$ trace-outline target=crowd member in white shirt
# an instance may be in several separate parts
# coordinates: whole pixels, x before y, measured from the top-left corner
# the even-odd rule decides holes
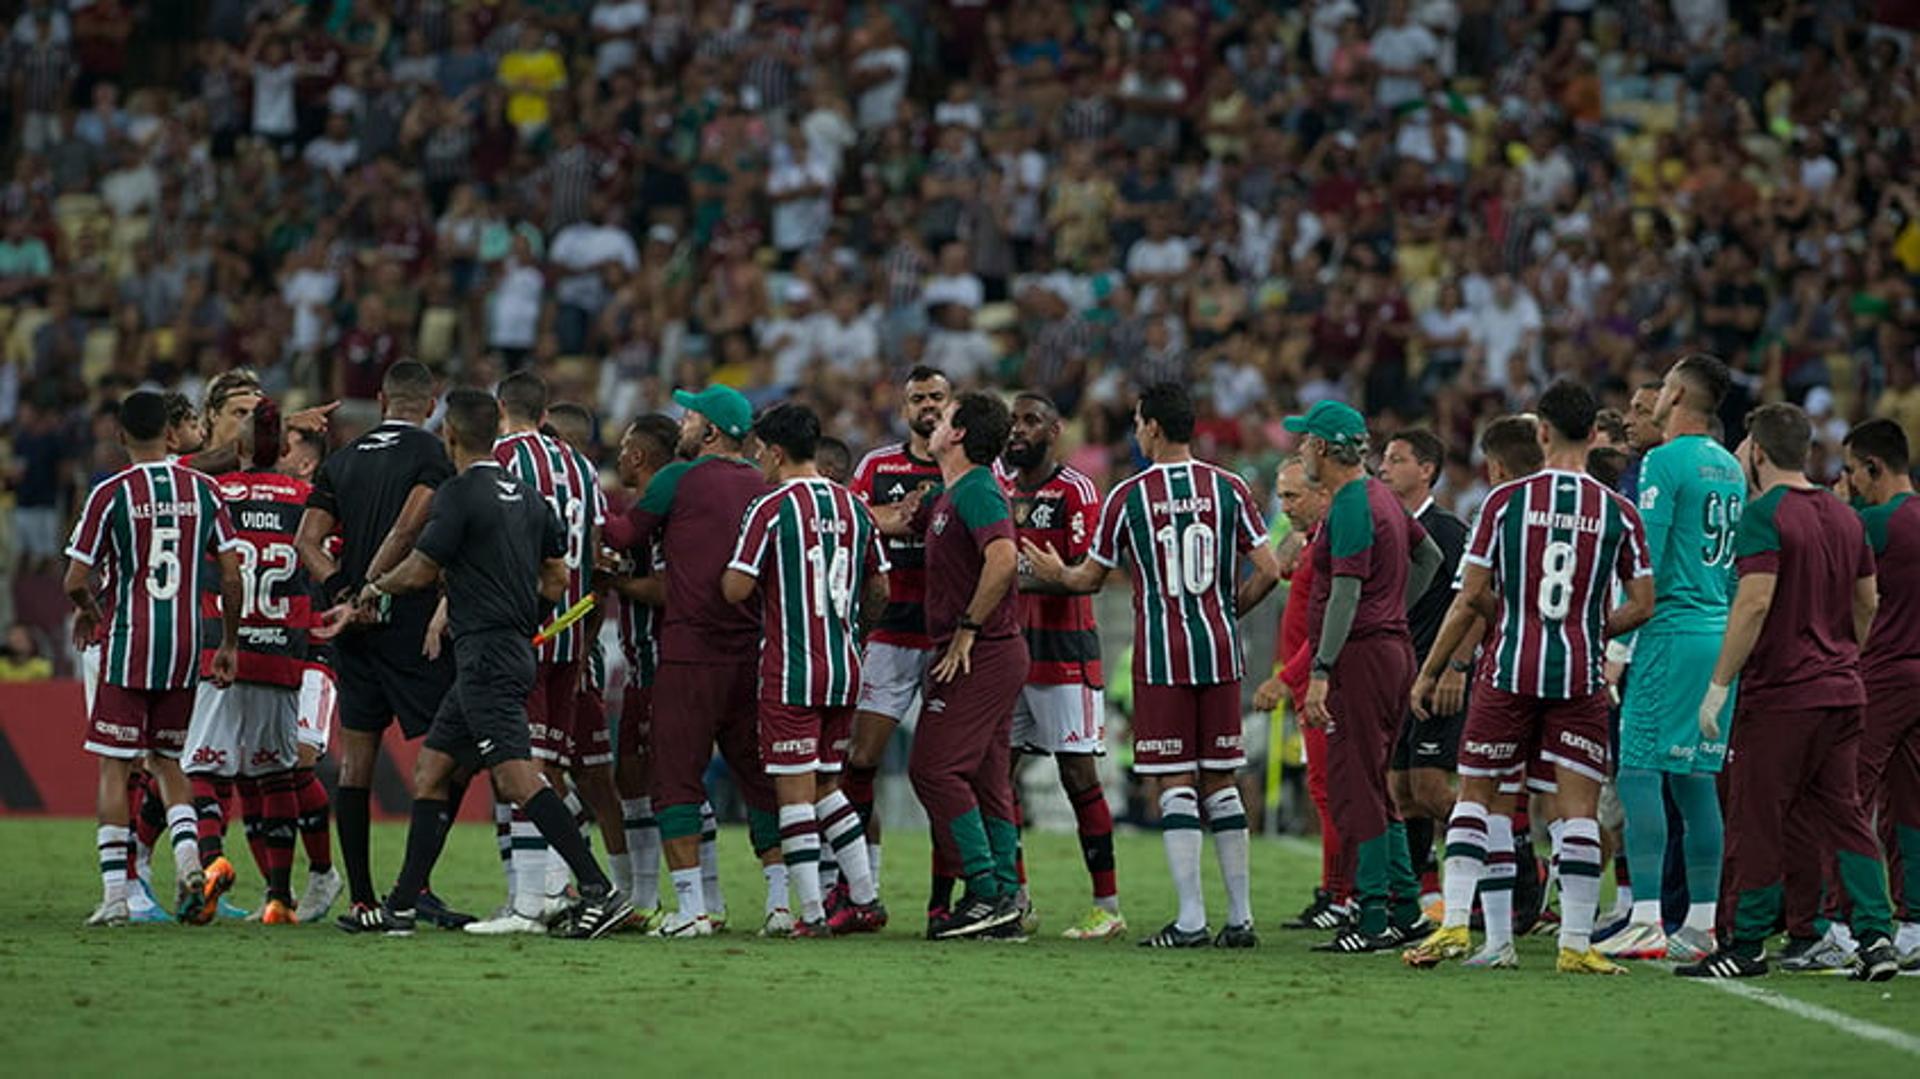
[[[855,55],[850,70],[850,85],[857,95],[856,113],[859,129],[870,132],[885,128],[894,122],[907,89],[911,67],[911,55],[898,41],[889,16],[882,14],[867,27],[855,32],[850,39],[850,46]]]
[[[956,388],[974,387],[991,376],[997,360],[997,351],[990,336],[973,325],[973,311],[958,303],[942,302],[930,306],[930,325],[923,361],[946,374]]]
[[[817,154],[803,128],[796,126],[789,131],[786,141],[775,146],[767,181],[767,195],[772,204],[771,239],[780,259],[780,269],[790,269],[800,254],[818,245],[824,238],[832,219],[831,196],[836,176],[830,164]]]
[[[299,71],[285,44],[276,38],[263,35],[255,39],[247,54],[251,78],[251,127],[253,135],[278,143],[289,155],[297,132],[295,86]]]
[[[1411,20],[1406,0],[1392,0],[1388,7],[1386,19],[1370,40],[1369,52],[1379,74],[1376,83],[1376,101],[1384,109],[1392,109],[1424,95],[1423,70],[1438,61],[1441,49],[1439,40],[1424,26]]]
[[[1418,321],[1425,361],[1422,377],[1423,387],[1429,391],[1453,380],[1464,367],[1472,342],[1476,319],[1464,300],[1461,288],[1457,281],[1449,280],[1442,284],[1436,304],[1420,314]]]
[[[490,349],[503,353],[511,360],[524,356],[537,343],[547,282],[529,241],[524,235],[517,234],[513,236],[511,253],[497,265],[494,287],[487,297],[487,341]]]
[[[1508,273],[1495,278],[1490,302],[1475,312],[1472,338],[1475,356],[1481,365],[1485,384],[1514,396],[1523,392],[1529,381],[1538,375],[1538,345],[1544,325],[1542,313],[1534,297]]]
[[[852,123],[847,103],[834,88],[824,83],[809,88],[809,109],[800,124],[806,134],[812,155],[825,163],[832,174],[838,176],[842,171],[845,152],[859,141],[859,132]]]
[[[1125,267],[1127,275],[1138,294],[1140,311],[1149,312],[1161,309],[1164,290],[1177,286],[1192,267],[1192,254],[1185,239],[1171,235],[1168,214],[1156,213],[1147,218],[1147,234],[1132,245],[1127,254]]]
[[[288,258],[281,275],[281,299],[293,312],[292,350],[297,353],[311,353],[324,346],[331,318],[329,312],[340,286],[339,276],[327,263],[325,251],[320,244],[309,243]]]
[[[776,386],[791,387],[802,384],[815,357],[814,291],[806,281],[794,279],[787,282],[781,293],[782,304],[778,315],[763,322],[757,329],[758,346],[763,353],[771,353],[773,358],[773,381]]]
[[[638,39],[649,18],[649,8],[643,0],[602,0],[594,5],[590,19],[590,27],[596,42],[595,63],[597,77],[604,80],[617,72],[632,68],[638,60]]]
[[[859,291],[844,286],[834,290],[828,309],[815,316],[813,339],[818,358],[837,375],[853,378],[863,377],[874,372],[879,353],[877,319],[871,310],[863,308]]]
[[[952,241],[941,248],[936,273],[925,281],[922,292],[922,299],[929,309],[941,304],[951,304],[963,308],[969,317],[984,303],[985,295],[984,282],[970,270],[971,260],[968,245]]]
[[[303,159],[309,167],[325,172],[337,180],[358,163],[360,156],[360,144],[352,135],[348,115],[337,111],[329,114],[323,133],[307,144],[302,153]]]
[[[559,278],[554,292],[559,308],[555,329],[563,349],[570,354],[584,349],[587,331],[612,294],[612,281],[639,270],[639,249],[624,224],[620,205],[610,197],[596,196],[593,207],[595,220],[575,222],[555,233],[548,255],[549,263]]]

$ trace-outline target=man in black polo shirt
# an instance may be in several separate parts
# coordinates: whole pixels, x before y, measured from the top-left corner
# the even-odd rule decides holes
[[[441,441],[421,428],[436,404],[432,373],[423,365],[411,361],[395,364],[386,374],[380,396],[384,422],[328,458],[316,476],[295,543],[303,566],[320,585],[323,608],[354,596],[365,582],[403,561],[425,522],[433,491],[454,473]],[[430,590],[392,600],[371,618],[356,621],[338,638],[334,654],[343,742],[335,810],[342,858],[354,907],[342,924],[375,907],[369,852],[370,791],[381,735],[396,717],[409,740],[424,735],[452,677],[447,657],[427,658],[422,649],[437,598]],[[424,919],[451,929],[473,919],[454,913],[429,892],[416,908]],[[327,551],[328,539],[338,533],[343,541],[337,558]],[[450,797],[457,808],[466,783],[461,776]]]
[[[633,909],[598,866],[565,805],[532,762],[526,702],[534,680],[535,656],[531,639],[567,587],[566,540],[560,520],[535,489],[500,469],[492,455],[500,424],[498,404],[489,393],[459,389],[448,396],[444,431],[459,474],[440,486],[415,547],[397,567],[371,578],[358,592],[354,605],[363,618],[396,596],[428,594],[445,574],[455,670],[453,686],[437,707],[414,772],[415,796],[405,862],[384,906],[354,913],[352,931],[408,935],[416,922],[415,901],[443,845],[455,804],[449,800],[450,780],[462,766],[489,768],[496,791],[526,814],[579,881],[581,898],[566,935],[594,939],[623,924]]]
[[[1431,491],[1444,463],[1444,446],[1432,430],[1413,428],[1399,432],[1388,441],[1382,460],[1381,479],[1440,548],[1443,562],[1426,590],[1408,610],[1408,625],[1418,663],[1424,663],[1452,601],[1452,581],[1467,540],[1467,525],[1434,501]],[[1389,759],[1389,790],[1406,825],[1413,868],[1421,880],[1423,903],[1439,898],[1434,852],[1435,822],[1449,819],[1454,799],[1451,783],[1464,717],[1462,712],[1449,716],[1436,715],[1423,722],[1407,716]]]

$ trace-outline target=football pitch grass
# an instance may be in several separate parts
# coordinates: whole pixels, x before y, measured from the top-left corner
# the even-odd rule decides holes
[[[244,1072],[274,1074],[722,1074],[1191,1075],[1920,1075],[1920,977],[1871,986],[1838,978],[1775,976],[1757,982],[1763,1001],[1640,965],[1625,979],[1556,976],[1550,939],[1524,940],[1519,972],[1409,971],[1394,956],[1320,956],[1308,950],[1318,935],[1272,929],[1305,901],[1318,861],[1307,843],[1254,841],[1253,879],[1262,946],[1252,952],[1145,952],[1129,942],[1070,943],[1057,934],[1085,909],[1085,876],[1072,835],[1028,835],[1028,859],[1043,929],[1026,945],[921,941],[925,837],[891,836],[885,863],[893,923],[882,936],[816,942],[756,939],[763,887],[740,828],[721,836],[732,931],[708,941],[665,942],[626,935],[599,942],[474,938],[425,928],[412,939],[357,938],[328,926],[164,925],[85,931],[79,924],[99,899],[90,822],[0,820],[0,992],[0,1065],[9,1076]],[[463,824],[450,839],[434,887],[464,910],[494,907],[504,890],[490,827]],[[1123,901],[1135,938],[1157,929],[1173,910],[1157,835],[1121,834],[1116,841]],[[376,879],[390,883],[403,842],[400,826],[376,828]],[[258,902],[245,850],[235,900]],[[1209,911],[1223,909],[1209,852]]]

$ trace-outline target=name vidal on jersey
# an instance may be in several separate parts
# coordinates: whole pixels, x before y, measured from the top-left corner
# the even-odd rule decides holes
[[[1605,525],[1601,518],[1543,511],[1529,511],[1526,516],[1527,526],[1573,531],[1579,533],[1597,535],[1601,534]]]

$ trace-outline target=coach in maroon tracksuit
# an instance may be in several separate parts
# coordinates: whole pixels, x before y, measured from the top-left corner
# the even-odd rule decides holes
[[[1833,494],[1812,484],[1803,474],[1812,436],[1806,413],[1789,404],[1761,406],[1748,417],[1748,435],[1737,451],[1755,495],[1740,518],[1735,554],[1740,580],[1713,678],[1699,711],[1702,733],[1712,740],[1734,676],[1740,677],[1728,766],[1726,885],[1737,897],[1731,948],[1675,972],[1686,977],[1733,978],[1767,974],[1764,945],[1780,912],[1787,813],[1807,814],[1820,842],[1836,850],[1839,879],[1852,900],[1852,928],[1860,946],[1859,977],[1878,982],[1899,973],[1892,945],[1887,883],[1878,845],[1856,792],[1865,697],[1859,651],[1876,610],[1875,562],[1860,519]]]

